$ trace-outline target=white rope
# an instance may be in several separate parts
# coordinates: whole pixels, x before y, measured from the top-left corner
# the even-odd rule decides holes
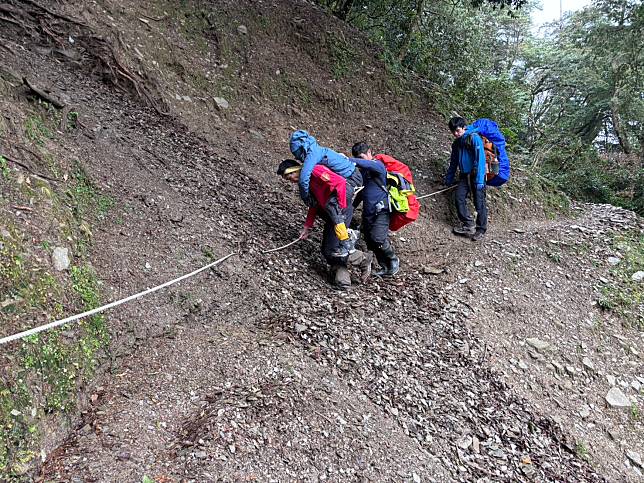
[[[441,193],[454,189],[457,186],[455,185],[426,195],[425,195],[417,197],[416,199],[418,200],[434,196]]]
[[[289,247],[293,245],[301,240],[302,239],[298,237],[298,238],[282,246],[268,250],[262,251],[264,252],[261,253],[266,254],[279,251]]]
[[[0,345],[32,335],[61,325],[87,317],[130,301],[144,296],[174,284],[187,278],[189,278],[205,270],[221,263],[234,255],[235,251],[207,265],[192,272],[170,281],[136,294],[129,296],[125,298],[94,309],[57,321],[41,326],[37,327],[0,339]]]

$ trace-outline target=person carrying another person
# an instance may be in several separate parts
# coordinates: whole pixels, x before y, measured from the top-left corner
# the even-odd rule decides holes
[[[373,274],[383,277],[389,277],[398,273],[400,268],[398,259],[388,237],[390,221],[390,210],[387,187],[387,171],[384,164],[379,160],[374,158],[372,151],[369,145],[364,142],[358,142],[352,146],[352,156],[361,172],[364,183],[364,189],[359,193],[354,202],[355,207],[361,201],[363,202],[362,223],[362,231],[364,232],[367,248],[373,252],[381,268]]]
[[[450,163],[445,178],[445,184],[450,186],[454,183],[457,167],[459,171],[455,200],[460,225],[453,228],[453,233],[460,236],[470,237],[472,241],[480,241],[485,235],[487,228],[488,217],[486,201],[486,161],[483,141],[475,127],[467,126],[463,117],[454,117],[449,120],[448,127],[455,139],[452,145]],[[475,223],[467,205],[467,196],[471,192],[477,214]]]
[[[347,227],[350,223],[353,213],[350,195],[349,185],[343,177],[332,171],[326,166],[318,164],[312,170],[309,180],[308,211],[304,227],[300,235],[300,239],[307,239],[318,215],[325,221],[322,238],[321,250],[324,257],[331,267],[335,286],[343,291],[351,287],[351,279],[348,267],[353,266],[359,267],[361,271],[361,279],[364,284],[371,272],[372,254],[357,250],[353,247],[355,240],[351,241]],[[284,179],[293,183],[299,183],[303,167],[297,160],[287,159],[280,163],[277,172]]]

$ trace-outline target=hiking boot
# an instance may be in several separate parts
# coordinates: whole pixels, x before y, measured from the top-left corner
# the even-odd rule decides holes
[[[368,252],[364,254],[364,258],[360,265],[361,273],[361,281],[363,284],[367,281],[371,274],[372,270],[372,261],[374,256],[372,252]]]
[[[453,228],[452,233],[459,236],[469,237],[475,234],[475,226],[462,225]]]
[[[484,237],[485,236],[485,232],[480,230],[478,230],[471,236],[471,240],[474,242],[478,242],[481,241]]]
[[[334,278],[334,287],[339,290],[345,291],[351,288],[351,280],[350,273],[347,267],[340,265],[338,265],[333,267],[335,271]]]
[[[355,246],[355,240],[350,239],[343,240],[339,242],[339,246],[331,254],[332,257],[339,258],[341,259],[348,256],[348,255],[352,254],[356,251]]]
[[[395,256],[388,260],[385,265],[386,265],[373,274],[379,277],[391,277],[397,274],[400,270],[399,257]]]

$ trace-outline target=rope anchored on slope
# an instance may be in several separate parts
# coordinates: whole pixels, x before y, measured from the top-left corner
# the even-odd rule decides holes
[[[175,279],[154,287],[111,303],[105,305],[67,318],[34,328],[0,339],[0,345],[24,338],[38,333],[47,330],[87,317],[136,299],[152,293],[191,277],[209,268],[219,265],[237,253],[232,252],[231,253],[203,267]]]

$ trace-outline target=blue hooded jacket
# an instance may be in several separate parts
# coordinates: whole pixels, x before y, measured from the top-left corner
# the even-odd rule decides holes
[[[468,174],[476,169],[476,182],[477,186],[485,185],[485,174],[486,168],[485,153],[482,139],[478,134],[479,130],[476,127],[468,126],[464,134],[453,142],[449,167],[445,179],[446,184],[450,185],[453,184],[457,166],[461,174]]]
[[[300,195],[303,201],[308,204],[310,195],[309,185],[313,169],[318,164],[323,164],[333,171],[345,178],[351,177],[357,167],[345,156],[327,148],[319,146],[315,138],[307,132],[303,130],[298,130],[291,135],[290,142],[290,148],[291,152],[295,158],[303,163],[299,179],[299,187]]]

